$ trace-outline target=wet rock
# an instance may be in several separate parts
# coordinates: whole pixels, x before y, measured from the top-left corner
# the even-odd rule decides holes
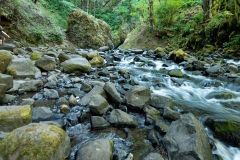
[[[111,160],[113,159],[113,145],[114,145],[112,140],[104,139],[99,139],[92,141],[88,142],[85,144],[78,150],[76,160]]]
[[[109,120],[110,124],[114,124],[115,126],[126,127],[124,126],[129,127],[137,127],[138,125],[138,120],[134,117],[130,115],[125,112],[122,111],[118,109],[114,109],[111,113],[110,115],[110,119]]]
[[[26,98],[28,99],[22,99],[21,105],[28,105],[32,106],[34,104],[35,100],[31,98]]]
[[[55,68],[56,63],[55,58],[54,58],[50,56],[45,55],[43,56],[35,62],[36,65],[42,69],[48,71],[54,70]]]
[[[3,98],[7,89],[7,88],[6,84],[0,84],[0,100]]]
[[[13,77],[9,75],[3,74],[0,73],[0,84],[5,84],[7,89],[9,89],[13,87]]]
[[[16,100],[17,97],[13,95],[7,94],[6,93],[0,101],[1,104],[7,104],[12,102]]]
[[[178,112],[171,109],[172,108],[166,107],[164,109],[163,117],[167,119],[174,120],[176,120],[180,118],[181,113]]]
[[[109,46],[103,46],[99,48],[99,50],[104,52],[110,50]]]
[[[47,121],[51,120],[56,119],[54,114],[50,108],[46,107],[34,107],[32,110],[32,121],[34,122]]]
[[[66,118],[71,125],[72,126],[74,126],[78,124],[81,116],[81,112],[80,111],[78,112],[74,113],[76,112],[69,112],[67,115],[66,113]]]
[[[154,126],[154,129],[160,133],[160,134],[164,134],[167,133],[168,129],[169,129],[169,125],[168,125],[161,121],[157,121]]]
[[[16,47],[14,44],[8,43],[4,43],[6,44],[1,44],[0,46],[0,50],[4,50],[11,51],[13,52]]]
[[[212,98],[219,99],[231,99],[239,97],[235,94],[231,92],[229,92],[223,91],[225,92],[221,91],[223,92],[213,91],[215,92],[210,92],[212,93],[207,94],[205,98],[208,99],[214,99]]]
[[[134,109],[142,109],[144,106],[148,105],[147,104],[150,100],[151,96],[151,92],[149,88],[145,86],[135,85],[137,86],[133,86],[130,90],[128,90],[125,95],[127,105],[130,107]]]
[[[216,75],[216,76],[224,71],[223,70],[221,67],[222,66],[218,64],[216,65],[215,65],[211,67],[209,67],[206,71],[208,74],[213,76]]]
[[[64,104],[60,106],[60,109],[61,113],[69,113],[70,112],[70,108],[68,107],[69,106]]]
[[[70,59],[65,61],[62,63],[60,64],[63,66],[64,72],[70,73],[73,72],[77,71],[85,73],[85,72],[89,72],[91,67],[90,63],[86,60],[88,59],[82,58],[73,58],[75,59]]]
[[[32,111],[29,105],[24,105],[26,106],[0,106],[0,131],[8,132],[14,130],[14,129],[28,124],[31,123],[32,119]]]
[[[37,93],[32,97],[34,100],[38,100],[43,98],[43,94],[41,93]]]
[[[77,101],[76,97],[73,95],[71,95],[69,99],[69,105],[72,106],[76,105]]]
[[[206,62],[202,61],[194,61],[192,62],[193,68],[193,70],[205,70],[205,66]]]
[[[7,67],[13,58],[11,52],[6,50],[0,50],[0,58],[1,56],[0,61],[0,73],[4,73],[5,72]],[[1,44],[0,46],[2,46]]]
[[[91,124],[91,128],[95,130],[107,128],[107,127],[111,125],[102,117],[98,116],[91,116],[91,122],[90,120]]]
[[[142,49],[134,49],[130,50],[132,53],[140,54],[144,52]]]
[[[44,93],[43,93],[46,98],[53,99],[58,99],[59,97],[59,95],[57,91],[56,90],[44,88]]]
[[[4,132],[0,131],[0,141],[7,137],[7,135],[10,133],[8,132]]]
[[[92,113],[100,115],[106,113],[108,111],[109,107],[109,105],[106,99],[101,96],[102,95],[97,94],[93,96],[90,99],[89,105],[88,106],[90,109]]]
[[[112,102],[117,104],[118,105],[122,103],[123,101],[123,100],[120,95],[120,94],[117,90],[115,86],[112,82],[106,82],[103,88],[106,92],[107,96],[107,99]]]
[[[168,155],[169,159],[187,159],[212,160],[213,158],[209,142],[208,137],[204,128],[200,122],[192,115],[194,114],[183,114],[185,115],[181,115],[179,120],[172,122],[168,131],[164,137],[163,142],[168,152]]]
[[[109,74],[109,72],[107,68],[105,68],[100,71],[98,73],[99,76],[108,76]]]
[[[236,121],[220,119],[214,119],[210,118],[204,123],[212,130],[213,134],[214,137],[221,140],[222,141],[227,143],[228,144],[238,147],[240,147],[240,131],[239,133],[240,127],[240,123]]]
[[[88,92],[92,90],[92,86],[87,82],[83,82],[81,88],[80,89],[86,92]]]
[[[0,148],[1,152],[0,155],[0,159],[3,159],[3,157],[16,157],[16,159],[22,159],[23,156],[26,159],[36,159],[36,154],[38,159],[44,159],[59,160],[64,159],[68,157],[70,152],[70,140],[66,132],[60,128],[53,125],[40,124],[36,123],[32,123],[28,125],[17,129],[16,129],[8,134],[8,136],[0,142]]]
[[[164,160],[163,157],[158,153],[152,152],[150,153],[149,153],[145,156],[142,158],[140,159],[143,160]]]
[[[161,138],[159,133],[154,130],[150,130],[148,133],[147,138],[148,136],[148,139],[152,144],[154,146],[158,145],[159,147],[160,143],[160,140]]]
[[[31,60],[27,58],[16,58],[18,59],[13,59],[10,63],[7,68],[7,73],[11,75],[15,78],[19,78],[34,77],[35,75],[35,66]]]
[[[43,86],[46,88],[52,89],[56,89],[57,87],[57,83],[55,82],[48,82]]]
[[[227,66],[227,71],[231,73],[238,73],[238,67],[235,65],[231,65],[231,64]]]
[[[146,115],[145,118],[145,123],[148,124],[154,125],[155,123],[161,120],[160,113],[161,112],[156,109],[150,106],[147,106],[143,108],[144,111]]]
[[[104,58],[103,58],[99,56],[97,57],[95,57],[88,62],[92,65],[91,66],[95,67],[99,67],[103,66],[104,62]]]
[[[150,100],[150,103],[149,104],[154,107],[158,109],[164,109],[166,107],[171,107],[173,104],[171,100],[171,99],[168,98],[160,95],[154,94],[152,94],[152,96]]]
[[[174,77],[182,77],[183,75],[181,69],[175,69],[171,70],[168,72],[169,76]]]

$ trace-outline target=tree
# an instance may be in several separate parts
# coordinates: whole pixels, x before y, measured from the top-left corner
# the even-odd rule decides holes
[[[153,7],[153,0],[149,0],[149,20],[152,32],[154,29],[154,20]]]

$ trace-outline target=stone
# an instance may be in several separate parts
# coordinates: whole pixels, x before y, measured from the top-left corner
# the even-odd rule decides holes
[[[77,102],[77,100],[75,96],[73,95],[71,95],[69,99],[69,104],[70,106],[74,106]]]
[[[208,137],[206,132],[204,128],[201,123],[197,120],[193,114],[189,113],[190,114],[185,114],[181,115],[179,119],[176,121],[172,122],[169,129],[163,139],[163,143],[167,150],[169,159],[178,160],[192,159],[207,160],[213,160],[212,152],[210,146]]]
[[[149,88],[145,86],[135,85],[137,86],[134,86],[129,90],[125,93],[125,98],[127,102],[126,102],[128,106],[134,109],[141,109],[145,106],[147,105],[151,98],[151,92]]]
[[[164,109],[166,107],[171,107],[173,104],[172,100],[167,97],[162,96],[157,94],[152,94],[152,96],[149,103],[152,107],[159,109]]]
[[[60,53],[58,56],[58,58],[61,63],[65,61],[70,59],[71,57],[65,53]]]
[[[157,121],[154,126],[154,129],[159,132],[159,133],[164,135],[165,134],[166,134],[169,128],[169,125],[168,125],[161,121]]]
[[[32,122],[32,111],[30,106],[29,105],[25,105],[23,106],[0,106],[0,131],[9,132],[19,127],[21,127],[28,124]]]
[[[166,107],[164,109],[163,117],[167,119],[174,120],[176,120],[180,118],[181,113],[178,112],[171,109],[172,108]]]
[[[56,103],[57,106],[60,106],[64,104],[68,106],[69,104],[68,100],[64,97],[62,97],[58,99]]]
[[[149,153],[140,160],[164,160],[162,156],[158,153],[154,152],[150,152],[152,153]]]
[[[155,123],[161,120],[160,111],[156,109],[155,108],[148,105],[149,106],[144,107],[143,110],[144,111],[146,115],[145,116],[145,123],[148,124],[154,125]]]
[[[13,58],[11,52],[6,50],[0,50],[0,73],[4,73],[5,72],[7,67]],[[0,46],[2,46],[1,44]]]
[[[32,121],[34,122],[47,121],[55,119],[55,115],[54,114],[51,110],[50,108],[46,107],[34,107],[32,110]]]
[[[8,94],[5,94],[1,100],[0,101],[1,104],[6,104],[11,103],[17,99],[17,96],[12,95]]]
[[[191,56],[189,55],[181,49],[178,49],[180,50],[176,50],[171,52],[170,53],[168,58],[171,60],[175,61],[176,63],[180,63],[184,61],[185,60],[186,60]]]
[[[4,50],[13,52],[16,47],[14,44],[9,43],[5,43],[0,45],[0,50]]]
[[[112,102],[117,104],[118,105],[122,103],[123,101],[123,100],[120,95],[120,94],[117,90],[115,86],[112,82],[106,82],[103,88],[105,91],[107,95],[107,99]]]
[[[227,71],[231,73],[238,73],[238,67],[235,65],[231,65],[231,64],[227,66]]]
[[[113,150],[114,144],[112,140],[106,139],[99,139],[92,141],[88,142],[85,144],[78,150],[76,160],[112,160],[113,158]]]
[[[104,129],[108,127],[109,126],[111,125],[102,117],[98,116],[91,116],[90,123],[91,121],[91,128],[95,130]]]
[[[50,56],[44,55],[34,63],[38,66],[38,67],[44,70],[49,71],[54,70],[55,68],[56,63],[55,58],[54,58]]]
[[[99,115],[103,114],[107,112],[109,108],[109,105],[106,99],[101,96],[102,95],[97,94],[93,96],[90,99],[90,101],[88,105],[89,108],[92,113]]]
[[[61,64],[63,68],[64,72],[65,72],[69,73],[74,72],[76,71],[85,73],[90,71],[91,66],[87,59],[85,58],[73,58],[75,59],[70,59],[65,61],[62,63]]]
[[[210,93],[205,96],[206,99],[215,99],[213,98],[218,99],[231,99],[239,97],[238,96],[232,92],[223,91],[219,92],[218,91],[214,91]]]
[[[9,75],[3,74],[0,73],[0,84],[6,84],[7,89],[9,89],[13,87],[13,77]]]
[[[138,122],[137,118],[134,117],[130,115],[125,112],[118,109],[114,109],[110,114],[110,116],[109,120],[110,124],[112,124],[116,126],[125,127],[136,127],[138,126]]]
[[[70,112],[70,108],[66,105],[64,104],[60,106],[60,109],[61,113],[69,113]]]
[[[183,75],[181,69],[172,69],[174,70],[170,70],[168,73],[169,76],[174,77],[182,77]]]
[[[104,63],[104,58],[103,58],[99,56],[100,57],[95,57],[88,62],[92,65],[91,66],[97,67],[101,67]]]
[[[103,52],[110,50],[109,46],[103,46],[98,49]]]
[[[7,89],[7,88],[6,84],[0,84],[0,100],[3,98]]]
[[[70,151],[71,147],[70,143],[70,139],[67,134],[64,130],[54,125],[50,125],[37,123],[31,123],[31,124],[18,128],[9,133],[7,137],[0,141],[0,148],[1,152],[0,155],[0,159],[19,159],[24,160],[22,159],[41,160],[63,160],[69,156]]]
[[[222,66],[218,64],[216,65],[215,65],[206,69],[206,72],[209,74],[216,74],[224,72],[223,71],[221,67]]]
[[[50,99],[58,99],[59,97],[59,95],[57,91],[53,89],[50,89],[44,88],[44,96]]]

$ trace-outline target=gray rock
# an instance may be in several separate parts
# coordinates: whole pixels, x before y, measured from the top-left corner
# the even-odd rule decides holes
[[[238,73],[238,67],[235,65],[230,64],[230,65],[227,66],[227,71],[231,73]]]
[[[221,65],[217,64],[218,65],[215,65],[211,67],[210,67],[205,71],[209,74],[218,74],[223,72],[223,69],[222,71]]]
[[[89,83],[83,82],[81,88],[80,89],[86,92],[88,92],[92,90],[92,87]]]
[[[0,148],[1,152],[0,155],[0,159],[3,159],[3,157],[16,157],[11,159],[27,159],[31,160],[36,159],[37,154],[37,159],[46,160],[62,160],[66,159],[69,155],[71,147],[69,138],[67,133],[62,129],[56,126],[52,125],[43,124],[37,123],[32,123],[30,124],[16,129],[8,134],[8,136],[0,142]],[[10,147],[12,149],[6,149],[6,146]]]
[[[145,118],[145,123],[147,124],[151,124],[153,125],[157,122],[161,120],[160,111],[150,106],[147,106],[143,108],[144,111],[146,115]]]
[[[1,104],[5,104],[13,102],[15,100],[16,100],[17,97],[13,95],[7,94],[5,94],[1,100],[0,99]]]
[[[113,158],[113,145],[114,145],[112,140],[106,139],[99,139],[92,141],[88,142],[85,144],[78,150],[76,160],[112,160]]]
[[[59,95],[57,91],[52,89],[48,89],[44,88],[44,96],[45,96],[50,99],[58,99],[59,97]]]
[[[168,72],[169,76],[174,77],[182,77],[183,75],[181,69],[175,69],[171,70]]]
[[[62,62],[63,62],[70,59],[70,56],[65,53],[60,53],[58,56],[59,61]]]
[[[13,57],[10,51],[4,50],[0,50],[0,58],[1,56],[0,61],[0,73],[4,73],[5,72],[7,67],[13,58]],[[0,46],[2,46],[1,44]]]
[[[17,47],[13,44],[6,43],[1,45],[0,46],[0,50],[5,50],[14,52],[12,51]]]
[[[147,105],[150,100],[151,96],[151,92],[149,88],[145,86],[135,85],[137,86],[134,86],[129,90],[125,93],[125,97],[127,102],[126,102],[128,106],[134,109],[141,109],[145,106]]]
[[[34,107],[32,110],[32,121],[34,122],[47,121],[55,119],[55,115],[54,114],[51,110],[50,108],[46,107]]]
[[[107,94],[107,99],[118,105],[122,103],[123,101],[123,100],[120,96],[120,94],[116,89],[115,85],[111,82],[106,82],[103,88],[106,92]]]
[[[7,137],[7,135],[10,133],[8,132],[4,132],[0,131],[0,141]]]
[[[13,83],[14,84],[13,88],[9,90],[10,92],[16,90],[22,89],[26,91],[26,92],[35,91],[39,91],[43,86],[43,82],[40,80],[14,80]]]
[[[97,94],[93,96],[90,99],[89,105],[88,106],[92,113],[100,115],[106,113],[108,111],[109,107],[109,105],[106,99],[101,96],[102,95]]]
[[[64,104],[68,106],[69,104],[68,100],[64,97],[62,97],[58,99],[56,103],[57,106],[60,106]]]
[[[44,86],[46,88],[53,89],[57,88],[57,83],[53,81],[49,81],[51,82],[47,82]]]
[[[179,119],[181,114],[179,112],[175,111],[168,107],[165,107],[164,110],[163,117],[167,119],[175,120]]]
[[[63,66],[64,72],[65,72],[69,73],[74,72],[76,71],[86,73],[84,72],[89,72],[91,67],[91,66],[87,59],[85,58],[73,58],[75,59],[70,59],[65,61],[62,63],[60,64]]]
[[[21,105],[30,105],[30,106],[34,104],[35,100],[31,98],[26,98],[28,99],[22,99]]]
[[[55,58],[54,58],[50,56],[45,55],[43,56],[35,62],[36,65],[42,69],[47,71],[54,70],[55,68],[56,63]]]
[[[169,129],[169,125],[168,125],[161,121],[159,121],[155,123],[154,128],[154,129],[160,133],[160,134],[164,134],[167,133],[168,129]]]
[[[70,106],[74,106],[77,102],[77,100],[75,96],[73,95],[71,95],[69,99],[69,104]]]
[[[0,84],[0,100],[3,98],[7,89],[7,88],[6,84]]]
[[[110,124],[114,124],[115,126],[126,127],[124,126],[129,127],[136,127],[138,126],[138,122],[137,118],[134,117],[130,115],[125,112],[122,111],[118,109],[114,109],[111,113],[110,115],[110,119],[109,120]]]
[[[95,130],[99,129],[103,129],[108,127],[109,126],[111,125],[102,117],[98,116],[91,116],[91,122],[90,120],[91,124],[91,128]]]
[[[9,89],[13,87],[13,77],[9,75],[3,74],[0,73],[0,84],[6,84],[7,89]]]
[[[158,153],[152,152],[150,153],[149,153],[140,160],[164,160],[163,157]]]
[[[99,50],[104,52],[110,50],[109,46],[103,46],[99,48]]]
[[[31,60],[27,58],[16,58],[18,59],[13,59],[10,63],[7,68],[7,73],[11,75],[15,78],[19,78],[34,77],[35,75],[35,66]]]
[[[213,158],[207,134],[202,125],[194,116],[193,114],[183,114],[185,115],[181,115],[179,120],[172,122],[168,131],[164,137],[163,140],[164,146],[166,147],[168,154],[169,159],[176,160],[187,160],[185,159],[192,160],[196,160],[194,159],[203,160],[212,160]]]
[[[170,107],[172,106],[172,102],[171,99],[168,98],[160,95],[154,94],[153,93],[149,104],[155,108],[160,109],[164,109],[166,107]]]

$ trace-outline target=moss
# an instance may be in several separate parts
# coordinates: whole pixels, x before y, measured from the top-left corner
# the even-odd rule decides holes
[[[14,77],[18,76],[17,75],[16,70],[15,68],[8,68],[7,71],[7,73],[13,76]]]
[[[202,50],[203,53],[212,53],[214,51],[215,47],[211,45],[205,45]]]
[[[104,63],[104,58],[100,57],[94,57],[90,62],[91,65],[102,64]]]
[[[0,51],[0,73],[4,73],[4,72],[11,61],[12,60],[12,56],[10,52],[6,51],[2,50],[4,51]]]
[[[41,55],[37,54],[38,53],[33,52],[30,57],[30,59],[34,61],[35,60],[37,60],[41,58]]]
[[[2,151],[1,155],[2,155],[4,159],[8,159],[8,155],[13,155],[14,153],[19,152],[19,156],[20,158],[24,157],[25,160],[35,160],[52,159],[59,146],[62,141],[63,138],[67,136],[65,131],[53,125],[49,125],[46,130],[45,127],[41,133],[38,129],[39,125],[37,124],[30,124],[32,125],[26,127],[25,132],[17,133],[13,131],[4,139],[0,142],[0,150]]]
[[[226,121],[228,122],[216,123],[215,123],[214,127],[216,132],[239,132],[240,127],[239,124],[236,123],[232,121]]]
[[[155,50],[155,52],[166,52],[166,49],[161,47],[157,47]]]

